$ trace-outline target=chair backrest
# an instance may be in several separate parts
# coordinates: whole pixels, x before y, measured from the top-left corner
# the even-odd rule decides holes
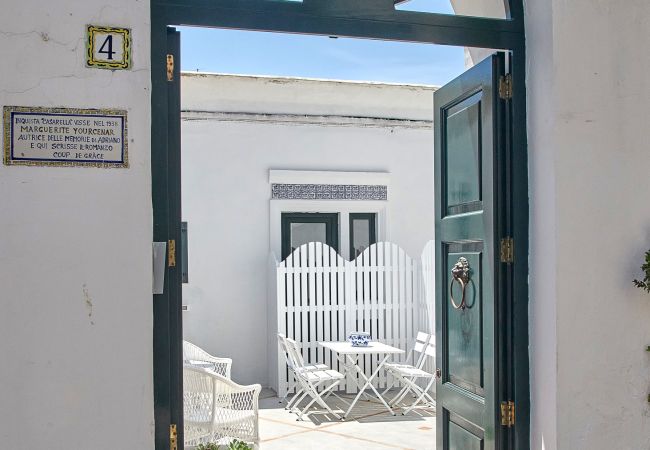
[[[431,337],[429,334],[422,332],[418,332],[416,338],[416,342],[414,347],[413,350],[419,353],[422,353],[425,349]]]
[[[286,338],[284,334],[280,333],[277,334],[278,343],[280,350],[286,353],[286,346],[285,342]]]
[[[289,351],[287,347],[286,337],[283,333],[278,333],[277,335],[278,343],[280,350],[284,355],[285,356],[285,360],[288,366],[291,367],[293,363],[290,359]]]
[[[203,367],[207,367],[224,376],[230,379],[230,374],[232,362],[231,358],[225,358],[215,357],[196,345],[184,340],[183,343],[183,363],[188,364],[197,365]]]
[[[191,360],[201,360],[203,356],[207,353],[199,347],[187,341],[183,340],[183,359],[185,363]]]
[[[430,342],[433,338],[430,334],[422,332],[418,332],[416,338],[416,342],[413,351],[420,354],[416,362],[415,360],[414,366],[420,368],[424,365],[425,359],[427,355],[426,353]]]
[[[436,358],[436,345],[435,336],[432,336],[427,345],[425,352],[424,352],[426,356]]]
[[[185,382],[185,377],[189,377],[192,381],[189,385],[184,382],[184,389],[187,387],[199,391],[203,390],[208,393],[234,391],[240,389],[240,385],[228,378],[211,370],[199,367],[189,364],[184,364],[183,370]],[[205,390],[207,386],[209,389]],[[197,380],[200,380],[197,384]]]
[[[289,356],[290,367],[295,370],[304,368],[305,364],[301,351],[299,344],[294,340],[289,338],[285,338],[285,342],[288,358]]]

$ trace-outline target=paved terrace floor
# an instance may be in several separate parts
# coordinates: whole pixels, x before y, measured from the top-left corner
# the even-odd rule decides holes
[[[262,450],[387,450],[391,449],[412,450],[434,450],[436,437],[435,420],[435,410],[431,408],[419,408],[404,416],[396,408],[397,416],[391,416],[382,404],[371,401],[359,401],[346,421],[342,422],[315,408],[303,421],[296,421],[296,415],[284,409],[284,403],[280,403],[273,391],[264,390],[260,398],[259,424]],[[344,409],[344,402],[351,402],[352,396],[344,395],[342,402],[332,397],[328,398],[328,403],[337,414]]]

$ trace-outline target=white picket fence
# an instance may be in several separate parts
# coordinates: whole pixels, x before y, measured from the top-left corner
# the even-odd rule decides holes
[[[270,258],[270,278],[275,265],[275,301],[270,310],[277,318],[277,331],[300,342],[305,360],[322,363],[341,371],[335,355],[318,346],[318,341],[345,341],[350,331],[368,331],[374,339],[408,351],[418,331],[433,332],[433,275],[432,271],[433,245],[427,244],[421,265],[397,245],[390,243],[377,243],[368,248],[352,262],[347,261],[325,244],[312,242],[297,249],[281,263]],[[273,335],[268,344],[273,375],[272,382],[281,396],[294,391],[294,381],[289,375],[283,355],[278,352]],[[369,376],[377,366],[380,356],[367,356],[359,364]],[[384,387],[388,381],[385,374],[381,373],[375,386]],[[355,392],[355,384],[346,380],[342,387],[349,392]],[[423,275],[428,279],[423,283]]]

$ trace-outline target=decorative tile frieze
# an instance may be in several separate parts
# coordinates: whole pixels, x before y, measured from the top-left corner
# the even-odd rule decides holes
[[[388,187],[384,185],[343,185],[321,184],[271,184],[272,199],[302,199],[325,200],[361,200],[384,201],[388,199]]]

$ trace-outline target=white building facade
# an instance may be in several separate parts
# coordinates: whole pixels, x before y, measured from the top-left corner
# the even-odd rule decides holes
[[[188,255],[189,283],[185,285],[183,302],[188,306],[183,316],[185,337],[214,354],[233,358],[233,379],[269,386],[269,352],[264,344],[268,339],[275,345],[274,317],[270,317],[275,296],[267,296],[269,252],[279,261],[283,259],[281,222],[283,213],[323,213],[335,216],[338,251],[346,260],[354,259],[350,249],[350,214],[374,214],[375,242],[388,241],[398,244],[417,259],[427,242],[434,238],[433,211],[433,87],[301,79],[185,73],[182,82],[182,151],[183,217],[188,223]],[[335,192],[326,199],[311,192],[317,189]],[[356,195],[344,195],[344,188],[356,187]],[[296,191],[301,187],[310,190],[301,194]],[[382,189],[380,195],[375,195],[374,188]]]

